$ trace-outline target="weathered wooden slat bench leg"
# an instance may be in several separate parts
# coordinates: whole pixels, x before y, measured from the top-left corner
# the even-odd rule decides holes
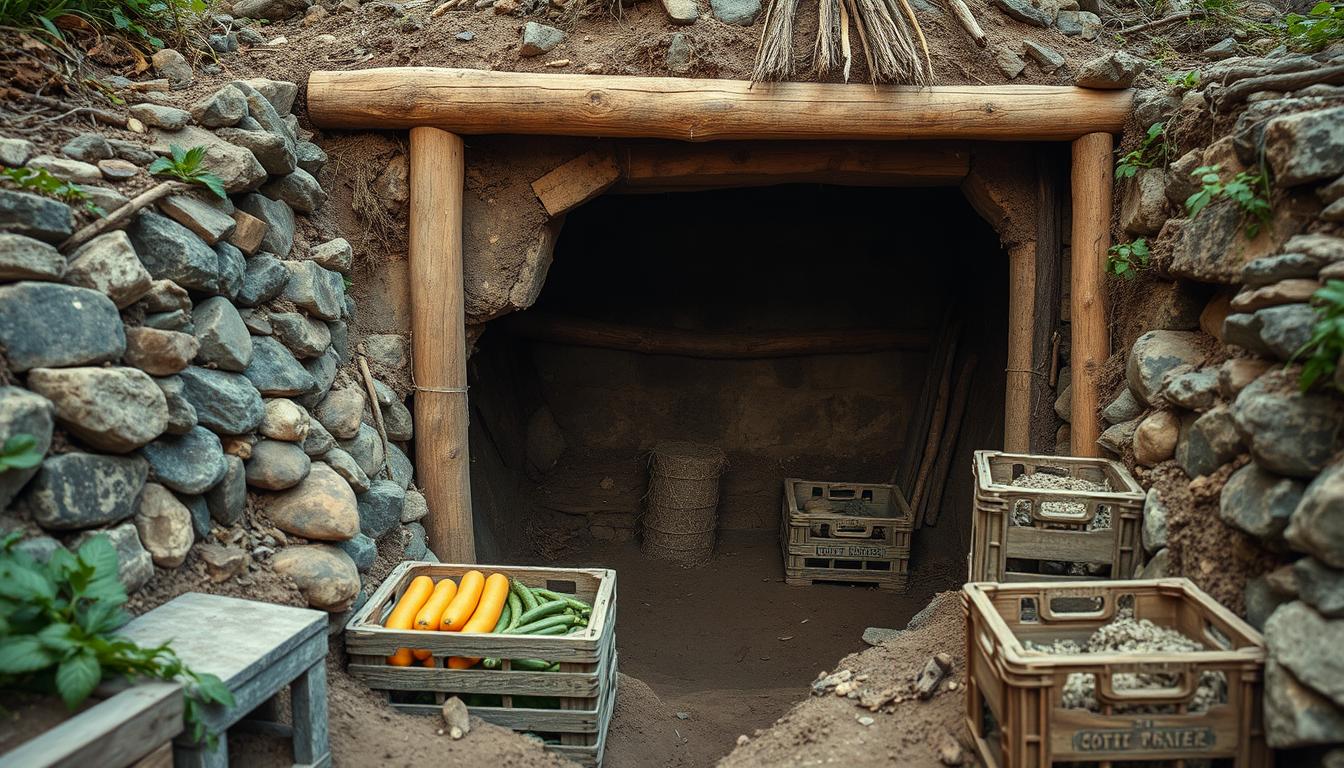
[[[325,661],[320,659],[290,684],[293,731],[293,753],[296,766],[326,766],[330,764],[328,733],[327,691]]]
[[[229,764],[226,733],[220,732],[217,745],[212,751],[204,743],[190,746],[175,744],[173,752],[174,756],[173,765],[177,768],[228,768]]]

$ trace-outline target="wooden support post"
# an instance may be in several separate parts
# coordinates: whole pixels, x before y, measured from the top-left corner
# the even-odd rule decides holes
[[[1071,445],[1074,455],[1092,457],[1099,456],[1099,393],[1097,385],[1101,367],[1109,356],[1109,335],[1107,326],[1104,285],[1106,260],[1110,242],[1113,136],[1108,133],[1091,133],[1073,141],[1072,148],[1071,193],[1072,197],[1071,344],[1072,399]]]
[[[1009,281],[1005,407],[1004,451],[1026,454],[1030,449],[1031,397],[1033,362],[1032,345],[1035,320],[1036,242],[1030,241],[1009,247]]]
[[[470,495],[462,238],[464,147],[460,136],[432,127],[415,127],[410,132],[410,188],[409,263],[412,316],[413,370],[415,379],[416,473],[430,511],[424,521],[430,548],[445,563],[475,563],[474,533]]]

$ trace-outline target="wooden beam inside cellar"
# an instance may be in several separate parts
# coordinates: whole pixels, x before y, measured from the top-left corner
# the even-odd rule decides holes
[[[1120,132],[1129,113],[1133,94],[1126,90],[1103,91],[1061,86],[1014,85],[922,87],[819,83],[755,83],[733,80],[534,73],[424,67],[312,72],[308,80],[307,101],[310,119],[320,128],[381,129],[433,126],[460,134],[525,134],[673,139],[687,141],[813,139],[871,140],[948,139],[1014,141],[1071,140],[1094,132]]]

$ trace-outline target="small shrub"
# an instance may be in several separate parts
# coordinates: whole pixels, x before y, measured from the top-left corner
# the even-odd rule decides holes
[[[225,199],[227,195],[220,177],[201,168],[207,148],[202,145],[185,150],[176,145],[170,145],[171,156],[158,158],[147,168],[151,174],[175,178],[188,183],[198,184],[207,188],[221,199]]]
[[[1311,8],[1306,15],[1291,13],[1284,15],[1282,34],[1285,44],[1292,49],[1307,52],[1318,51],[1336,42],[1344,41],[1344,3],[1334,3],[1323,1]]]
[[[1174,74],[1167,77],[1166,80],[1170,85],[1179,87],[1187,91],[1197,88],[1200,80],[1200,71],[1196,69],[1180,74]]]
[[[1202,188],[1187,199],[1185,205],[1188,215],[1194,216],[1214,200],[1225,199],[1235,202],[1248,218],[1245,233],[1248,238],[1254,238],[1265,224],[1269,223],[1272,210],[1269,200],[1268,180],[1264,173],[1258,170],[1241,171],[1226,183],[1220,178],[1221,165],[1197,167],[1191,175],[1201,180]]]
[[[37,440],[34,435],[23,433],[17,433],[10,436],[0,448],[0,475],[11,469],[29,469],[38,465],[44,457],[44,453],[37,449]]]
[[[200,709],[211,702],[230,706],[234,702],[228,688],[215,675],[194,673],[165,645],[147,649],[113,632],[128,619],[122,608],[128,597],[118,577],[118,555],[106,535],[93,536],[75,552],[58,548],[44,564],[15,549],[21,535],[14,531],[0,540],[0,687],[56,692],[71,710],[87,699],[105,676],[144,677],[183,682],[186,694],[185,717],[195,739],[215,740],[215,735],[206,735]]]
[[[1146,269],[1149,265],[1150,257],[1148,245],[1145,238],[1139,238],[1129,243],[1117,244],[1109,248],[1106,269],[1108,273],[1130,280],[1135,278],[1139,270]]]
[[[1305,357],[1299,381],[1302,390],[1306,391],[1323,380],[1331,383],[1341,354],[1344,350],[1344,280],[1331,280],[1313,294],[1313,299],[1317,306],[1317,318],[1310,338],[1294,355],[1290,363]]]
[[[164,35],[180,39],[186,37],[184,18],[199,14],[205,10],[205,0],[0,0],[0,26],[26,30],[42,30],[56,40],[66,41],[61,27],[92,28],[101,35],[113,35],[155,49],[164,47]]]
[[[1165,124],[1159,121],[1150,127],[1136,149],[1120,157],[1115,169],[1115,179],[1120,180],[1134,177],[1140,169],[1150,168],[1160,163],[1165,164],[1169,152],[1165,139]]]

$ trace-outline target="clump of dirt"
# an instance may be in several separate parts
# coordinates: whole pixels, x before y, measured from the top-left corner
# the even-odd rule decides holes
[[[912,691],[914,681],[933,654],[947,653],[954,663],[940,689],[927,701],[904,696],[876,713],[857,706],[858,700],[830,694],[802,701],[769,728],[739,740],[739,746],[719,763],[719,768],[751,768],[786,765],[841,765],[854,768],[897,765],[913,768],[943,766],[940,755],[952,743],[969,744],[970,740],[964,724],[966,660],[961,598],[956,591],[937,594],[929,606],[911,621],[906,630],[880,645],[842,659],[836,669],[851,670],[865,689]]]
[[[1278,561],[1246,534],[1224,523],[1219,515],[1220,494],[1230,475],[1249,461],[1249,457],[1242,455],[1209,475],[1190,480],[1175,461],[1170,460],[1148,470],[1136,469],[1141,484],[1156,489],[1167,510],[1169,562],[1168,575],[1187,577],[1218,601],[1240,615],[1245,613],[1244,590],[1247,581],[1274,568]]]
[[[676,713],[662,701],[645,682],[619,672],[615,712],[608,736],[603,768],[690,768],[695,764],[686,754],[687,738],[680,733],[676,724],[681,722]]]

